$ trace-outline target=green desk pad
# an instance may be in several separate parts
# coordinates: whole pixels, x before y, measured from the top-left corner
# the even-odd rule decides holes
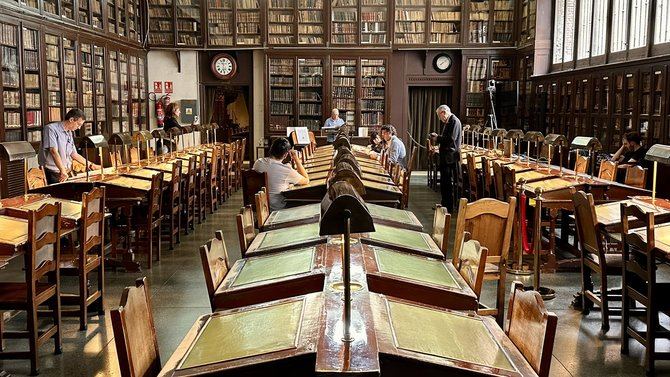
[[[219,316],[214,314],[205,325],[189,350],[178,369],[192,368],[209,364],[229,361],[294,348],[296,344],[299,332],[303,305],[303,300],[300,300],[262,308]]]
[[[260,257],[254,257],[247,259],[245,263],[231,287],[236,287],[249,284],[301,274],[309,272],[312,268],[315,252],[315,248],[311,247],[289,252],[281,253],[273,255]]]
[[[270,216],[270,223],[274,224],[300,220],[314,217],[320,215],[320,204],[310,204],[292,208],[284,209],[273,212]]]
[[[395,222],[407,224],[414,224],[414,222],[408,211],[373,204],[369,203],[365,203],[372,217],[382,220],[394,221]]]
[[[362,182],[364,186],[364,187],[369,188],[377,189],[379,190],[396,192],[400,193],[400,189],[397,186],[393,185],[385,184],[373,181],[371,181],[363,179]]]
[[[458,289],[462,288],[461,287],[446,267],[443,261],[435,259],[407,254],[383,248],[374,247],[374,250],[379,272],[434,285]]]
[[[432,252],[433,250],[424,237],[425,233],[377,224],[375,224],[375,232],[369,233],[369,238],[376,241],[405,247],[405,248],[423,251],[428,251]]]
[[[392,301],[388,301],[389,316],[395,337],[395,343],[398,348],[429,355],[472,363],[510,371],[516,370],[504,352],[485,326],[481,319],[434,309],[424,308],[419,306]]]
[[[309,224],[264,232],[265,235],[258,246],[257,251],[261,251],[267,249],[282,247],[312,240],[316,240],[320,238],[319,233],[319,223]]]

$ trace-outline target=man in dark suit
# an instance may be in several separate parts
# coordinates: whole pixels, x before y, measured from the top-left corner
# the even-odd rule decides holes
[[[431,137],[434,143],[439,143],[441,187],[441,205],[445,207],[453,213],[455,206],[460,198],[461,188],[461,170],[460,153],[462,138],[462,125],[460,120],[453,114],[447,105],[441,105],[435,110],[442,123],[441,134],[431,133]]]

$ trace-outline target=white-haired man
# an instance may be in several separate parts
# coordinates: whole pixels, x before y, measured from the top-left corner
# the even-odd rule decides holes
[[[462,138],[462,125],[460,120],[452,113],[448,105],[441,105],[435,110],[442,124],[440,136],[434,132],[430,135],[434,142],[439,143],[440,167],[442,206],[446,207],[452,213],[460,197],[461,179],[461,172],[460,153]]]
[[[337,108],[333,109],[332,109],[330,118],[329,116],[324,123],[324,128],[337,128],[341,127],[345,123],[343,119],[339,118],[339,111]]]

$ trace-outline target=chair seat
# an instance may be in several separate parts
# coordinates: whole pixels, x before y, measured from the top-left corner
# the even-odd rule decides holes
[[[11,282],[9,283],[0,283],[0,308],[9,308],[13,306],[18,307],[24,307],[28,302],[28,287],[26,283],[16,282],[18,283]],[[55,295],[56,287],[54,284],[46,283],[38,283],[36,289],[36,302],[39,304],[45,301],[46,299]]]
[[[614,253],[606,253],[605,256],[605,261],[608,274],[609,273],[621,275],[622,271],[623,263],[623,258],[622,254]],[[594,254],[589,254],[587,257],[602,267],[598,256]]]
[[[491,263],[486,263],[485,266],[485,274],[495,274],[499,273],[499,265]]]
[[[60,267],[62,269],[79,269],[79,259],[78,255],[72,254],[61,254]],[[94,263],[100,259],[99,255],[89,254],[86,258],[85,266],[88,266]]]

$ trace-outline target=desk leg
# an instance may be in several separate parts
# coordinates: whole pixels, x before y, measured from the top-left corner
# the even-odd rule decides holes
[[[114,269],[121,268],[128,272],[137,272],[141,271],[140,263],[133,261],[133,253],[130,244],[129,233],[127,233],[123,240],[118,231],[111,231],[111,249],[110,256],[105,257],[105,267],[109,267]],[[115,219],[118,221],[110,221],[110,229],[115,223],[124,229],[130,229],[130,217],[129,208],[123,207],[118,210],[115,214]],[[125,224],[119,224],[124,217],[126,219]],[[120,248],[119,244],[124,244]]]

